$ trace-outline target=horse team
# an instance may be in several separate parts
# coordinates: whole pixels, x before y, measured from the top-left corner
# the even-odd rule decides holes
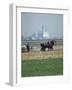
[[[54,40],[50,40],[52,41],[48,41],[47,43],[40,43],[41,50],[40,48],[41,51],[46,51],[46,47],[48,50],[53,50],[53,46],[55,45],[56,41]],[[32,48],[28,42],[26,46],[21,47],[21,51],[22,53],[26,52],[30,52],[30,51]]]

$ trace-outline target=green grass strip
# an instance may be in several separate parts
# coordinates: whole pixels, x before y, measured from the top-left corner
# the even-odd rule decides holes
[[[21,63],[21,76],[23,77],[36,76],[46,76],[59,75],[63,75],[63,58],[58,58],[54,59],[50,59],[46,60],[48,59],[44,60],[22,60]]]

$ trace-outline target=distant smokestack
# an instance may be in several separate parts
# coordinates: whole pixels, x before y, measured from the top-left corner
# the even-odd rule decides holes
[[[47,31],[47,26],[45,24],[45,31]]]
[[[42,25],[42,35],[43,39],[48,39],[49,38],[49,34],[47,30],[47,26],[46,25]]]
[[[42,33],[44,29],[44,25],[42,25]]]

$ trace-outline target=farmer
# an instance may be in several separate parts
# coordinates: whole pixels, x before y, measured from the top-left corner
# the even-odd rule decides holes
[[[27,52],[31,51],[30,50],[30,47],[28,42],[26,46],[27,48]]]

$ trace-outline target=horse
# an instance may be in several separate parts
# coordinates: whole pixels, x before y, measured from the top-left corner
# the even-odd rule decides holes
[[[27,51],[26,45],[22,45],[24,46],[21,46],[21,52],[23,53]]]
[[[21,48],[21,52],[23,53],[26,52],[30,52],[31,47],[30,46],[28,42],[27,45],[23,45]]]
[[[49,51],[50,50],[53,50],[53,47],[55,43],[54,39],[53,41],[52,39],[49,43],[49,41],[46,43],[42,43],[40,44],[41,48],[41,51],[45,51],[47,47]]]

